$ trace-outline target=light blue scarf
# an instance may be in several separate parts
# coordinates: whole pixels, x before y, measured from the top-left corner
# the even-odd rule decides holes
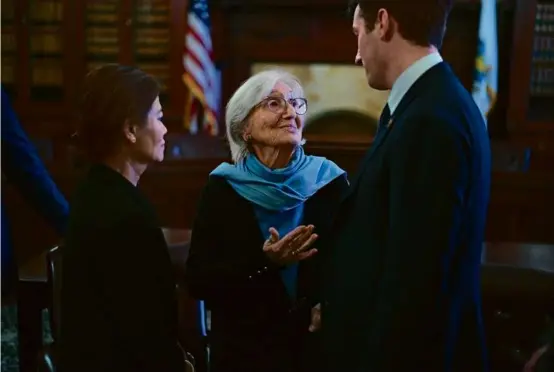
[[[303,218],[304,202],[325,186],[346,172],[334,163],[322,157],[311,156],[305,155],[302,147],[298,147],[289,163],[285,168],[277,169],[271,169],[262,164],[254,154],[250,154],[245,160],[237,164],[221,163],[210,175],[223,177],[239,195],[254,204],[254,209],[262,234],[269,236],[269,227],[274,227],[282,237],[302,223]],[[291,298],[296,298],[297,264],[281,269],[281,276]]]

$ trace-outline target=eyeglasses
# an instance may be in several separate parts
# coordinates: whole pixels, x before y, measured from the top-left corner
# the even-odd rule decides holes
[[[307,99],[303,98],[293,98],[286,100],[282,97],[270,97],[265,98],[259,105],[265,104],[269,110],[275,113],[280,114],[284,113],[287,109],[287,104],[290,104],[298,115],[303,115],[307,112],[308,104]]]

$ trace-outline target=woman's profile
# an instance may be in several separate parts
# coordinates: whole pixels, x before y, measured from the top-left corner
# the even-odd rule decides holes
[[[91,72],[85,79],[85,89],[80,110],[81,120],[78,136],[81,146],[91,165],[87,174],[75,192],[71,203],[69,225],[62,251],[63,260],[60,334],[61,350],[60,369],[65,372],[185,371],[184,357],[178,342],[178,314],[173,273],[166,242],[153,208],[137,187],[140,177],[151,163],[163,161],[164,155],[164,137],[167,131],[162,121],[163,113],[159,98],[160,89],[155,79],[137,68],[114,65],[106,65]]]

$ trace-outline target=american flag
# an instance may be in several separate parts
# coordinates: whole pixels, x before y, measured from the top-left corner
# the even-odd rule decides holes
[[[218,135],[217,113],[219,102],[219,77],[213,61],[213,52],[210,31],[210,20],[207,0],[190,0],[188,14],[188,29],[186,35],[183,60],[184,68],[183,80],[189,91],[184,117],[185,125],[191,133],[198,133],[199,122],[203,122],[203,129],[212,135]],[[203,117],[199,116],[203,113]]]

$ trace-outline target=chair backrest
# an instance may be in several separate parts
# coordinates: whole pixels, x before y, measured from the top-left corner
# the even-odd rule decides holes
[[[515,145],[510,143],[491,143],[492,159],[492,170],[498,172],[526,172],[529,170],[531,158],[531,149],[528,147]]]
[[[206,343],[208,343],[211,326],[211,312],[205,305],[204,301],[198,301],[199,322],[199,326],[202,338],[206,339]]]
[[[49,309],[50,325],[54,341],[59,340],[60,326],[61,319],[60,314],[61,288],[62,252],[62,246],[61,244],[50,249],[47,255],[47,276],[50,295],[50,305]]]

